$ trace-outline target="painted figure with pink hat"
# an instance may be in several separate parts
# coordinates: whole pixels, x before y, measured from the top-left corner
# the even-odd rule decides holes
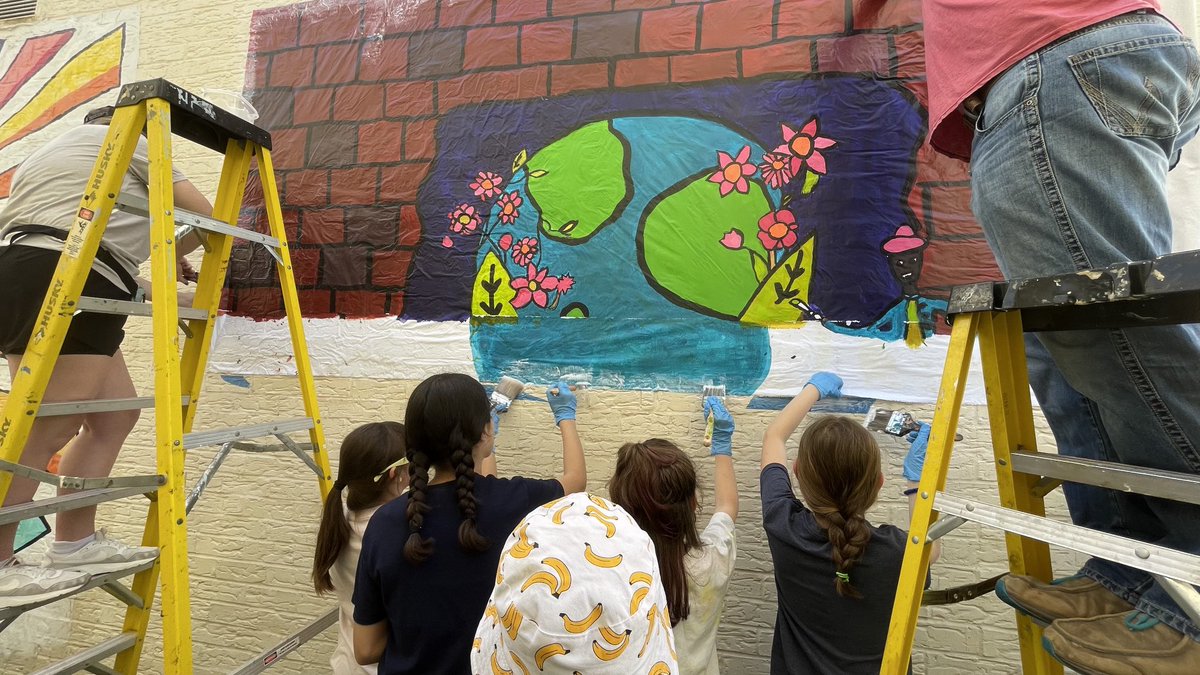
[[[917,286],[920,275],[924,251],[928,244],[927,240],[917,235],[910,225],[901,225],[893,235],[882,242],[881,249],[889,264],[889,268],[901,287],[901,294],[896,303],[883,312],[878,318],[871,322],[838,321],[826,318],[821,322],[831,331],[849,335],[873,337],[888,341],[903,340],[911,348],[920,347],[926,338],[934,332],[939,315],[944,316],[948,305],[945,301],[921,296]]]

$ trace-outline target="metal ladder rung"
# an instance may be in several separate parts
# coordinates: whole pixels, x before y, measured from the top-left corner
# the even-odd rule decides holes
[[[229,675],[252,675],[262,672],[304,643],[323,632],[337,621],[339,610],[334,608],[304,628],[248,661]]]
[[[82,477],[64,476],[6,461],[0,459],[0,470],[60,488],[79,490],[90,490],[108,488],[142,488],[143,493],[153,491],[165,483],[165,477],[158,475],[103,477],[86,478]]]
[[[943,516],[950,515],[1044,542],[1115,562],[1194,585],[1200,585],[1200,556],[1187,553],[1018,511],[965,499],[939,492],[932,507]]]
[[[32,675],[66,675],[87,668],[136,644],[138,637],[137,632],[129,631],[52,665],[37,671]]]
[[[222,429],[217,429],[190,433],[185,435],[183,443],[187,449],[219,445],[229,442],[308,430],[313,428],[314,424],[312,418],[303,417],[282,420],[267,423]]]
[[[278,238],[231,225],[222,221],[181,209],[175,208],[174,219],[177,225],[193,228],[204,231],[233,236],[237,238],[262,244],[273,250],[280,248],[281,244]],[[149,200],[133,195],[122,193],[116,199],[116,206],[126,212],[150,218]]]
[[[148,491],[146,487],[123,487],[119,488],[107,488],[87,490],[70,494],[0,508],[0,525],[8,524],[31,518],[93,505],[144,494]]]
[[[1063,481],[1085,484],[1200,505],[1200,475],[1174,472],[1102,461],[1062,456],[1056,454],[1016,451],[1011,454],[1012,467],[1015,472],[1047,477]]]
[[[150,408],[155,405],[155,398],[150,396],[132,398],[80,401],[72,401],[40,404],[37,417],[61,416],[66,415],[110,412]],[[183,395],[180,402],[181,405],[188,405],[190,401],[190,396]]]
[[[77,305],[80,311],[131,316],[152,317],[152,304],[130,301],[123,301],[104,298],[81,297]],[[178,312],[179,318],[185,320],[208,320],[210,317],[208,312],[202,309],[179,307]]]
[[[61,595],[50,599],[36,601],[22,605],[0,608],[0,621],[12,619],[26,612],[85,592],[90,590],[112,584],[116,584],[118,580],[148,569],[157,563],[157,558],[140,563],[135,566],[122,570],[95,575],[85,584]]]

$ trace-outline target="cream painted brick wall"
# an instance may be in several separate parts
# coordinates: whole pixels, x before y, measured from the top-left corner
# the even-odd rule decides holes
[[[307,581],[319,508],[312,474],[291,455],[234,455],[228,460],[189,519],[195,664],[197,673],[224,673],[322,613],[332,602],[315,598]],[[278,0],[144,1],[140,3],[139,79],[164,76],[187,88],[209,87],[241,90],[251,10],[281,4]],[[743,513],[737,522],[740,554],[720,634],[722,670],[729,675],[754,675],[767,672],[775,610],[771,560],[760,527],[761,512],[757,494],[758,440],[772,414],[745,411],[745,400],[730,400],[738,425],[734,446]],[[581,398],[580,427],[588,456],[590,488],[603,494],[617,448],[623,442],[662,435],[693,448],[711,506],[711,465],[699,449],[698,397],[658,393],[590,391]],[[990,597],[955,606],[925,610],[918,636],[916,674],[1017,673],[1012,613]],[[116,633],[122,616],[118,602],[103,593],[93,593],[28,614],[0,636],[0,672],[22,674]],[[317,385],[333,456],[343,435],[359,423],[386,418],[400,419],[411,381],[323,379]],[[242,424],[300,414],[298,391],[290,379],[259,377],[245,390],[210,377],[196,428]],[[559,443],[549,413],[541,404],[521,401],[505,419],[499,453],[501,472],[549,477],[560,465]],[[942,562],[935,569],[935,586],[957,585],[1002,571],[1006,561],[1000,535],[968,525],[947,540]],[[995,502],[985,410],[965,409],[951,484],[970,497]],[[897,489],[903,445],[882,437],[892,483],[871,516],[874,521],[903,522],[908,516]],[[153,472],[152,427],[147,414],[125,448],[116,473]],[[272,669],[282,673],[325,673],[333,635],[329,631]],[[100,518],[115,536],[136,541],[145,515],[144,504],[131,501],[102,506]],[[141,391],[150,391],[148,324],[131,321],[125,346]],[[130,6],[121,0],[42,0],[37,20],[54,19]],[[180,165],[202,189],[212,192],[219,167],[217,159],[188,144],[180,144]],[[143,672],[161,672],[160,632],[155,618],[143,660]],[[187,465],[193,481],[213,454],[207,450],[194,452]],[[1060,555],[1057,569],[1068,570],[1078,561]],[[1066,512],[1056,495],[1048,508],[1060,516]],[[1039,419],[1043,448],[1053,443]],[[932,408],[913,410],[928,420]]]

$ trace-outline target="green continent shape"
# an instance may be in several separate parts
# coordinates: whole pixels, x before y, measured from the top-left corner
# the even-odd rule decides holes
[[[713,316],[736,319],[759,287],[750,251],[765,257],[766,253],[757,236],[759,219],[773,209],[769,196],[760,183],[751,181],[748,193],[731,192],[724,197],[720,196],[718,185],[706,180],[711,172],[705,172],[652,206],[644,218],[639,245],[646,276],[653,284],[676,302]],[[722,237],[732,229],[741,232],[743,243],[742,249],[730,250],[721,244]]]
[[[480,318],[495,318],[499,317],[516,318],[517,314],[511,303],[516,294],[511,285],[511,277],[503,263],[496,255],[494,251],[488,251],[476,274],[472,292],[472,316]]]
[[[791,299],[799,300],[807,304],[812,276],[814,243],[815,236],[811,236],[772,270],[740,318],[742,323],[768,327],[797,327],[803,324],[801,310],[789,303]],[[786,292],[789,286],[790,276],[784,265],[794,268],[798,265],[805,270],[791,285],[791,291],[797,291],[795,297],[781,300],[774,284],[778,284]]]
[[[622,137],[612,128],[611,122],[603,121],[585,125],[540,150],[529,159],[525,167],[528,172],[527,192],[540,216],[539,229],[549,237],[563,241],[583,241],[617,219],[632,194],[632,182],[629,176],[627,149]]]

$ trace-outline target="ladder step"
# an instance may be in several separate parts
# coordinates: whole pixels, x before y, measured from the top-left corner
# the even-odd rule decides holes
[[[115,300],[103,298],[81,297],[77,305],[78,309],[86,312],[148,317],[152,316],[152,304],[140,302]],[[210,318],[208,312],[202,309],[179,307],[178,312],[179,319],[192,320],[206,320]]]
[[[110,412],[150,408],[155,406],[155,398],[150,396],[132,398],[80,401],[74,401],[40,404],[37,417],[61,416],[66,415]],[[181,405],[188,405],[191,397],[184,394],[181,398]]]
[[[973,501],[939,492],[932,507],[943,516],[950,515],[1090,555],[1195,585],[1200,585],[1200,556],[1163,547],[993,505]]]
[[[229,442],[308,430],[313,428],[314,423],[311,418],[303,417],[245,426],[189,433],[184,436],[184,447],[188,449],[218,445]]]
[[[1013,470],[1022,473],[1048,477],[1070,482],[1085,484],[1200,505],[1200,475],[1180,473],[1102,461],[1061,456],[1056,454],[1015,451],[1011,457]]]
[[[159,78],[126,84],[121,89],[116,103],[118,107],[136,105],[150,99],[162,99],[170,104],[172,133],[220,153],[226,152],[229,139],[243,139],[267,149],[271,149],[271,137],[267,131],[244,120],[195,94],[185,90],[165,79]]]
[[[32,675],[65,675],[85,669],[99,661],[106,659],[136,644],[138,637],[137,632],[129,631],[52,665],[37,671]]]
[[[122,570],[92,576],[87,583],[63,595],[47,600],[40,600],[22,605],[0,608],[0,621],[11,619],[31,610],[113,583],[120,579],[131,576],[147,569],[156,564],[157,560],[149,560],[132,567]]]
[[[278,249],[281,245],[279,239],[271,236],[243,228],[233,226],[221,221],[185,210],[175,208],[174,219],[177,225],[190,227],[204,231],[233,236],[237,238],[262,244],[272,249]],[[123,193],[116,198],[116,206],[126,212],[150,218],[149,201],[136,195]]]
[[[0,508],[0,525],[8,524],[35,517],[46,515],[144,494],[148,491],[146,487],[122,487],[87,490],[60,496]]]
[[[165,483],[165,477],[160,475],[123,476],[111,477],[95,477],[89,478],[60,475],[3,460],[0,460],[0,471],[6,472],[60,488],[79,490],[89,490],[109,488],[142,488],[141,493],[152,492]]]

